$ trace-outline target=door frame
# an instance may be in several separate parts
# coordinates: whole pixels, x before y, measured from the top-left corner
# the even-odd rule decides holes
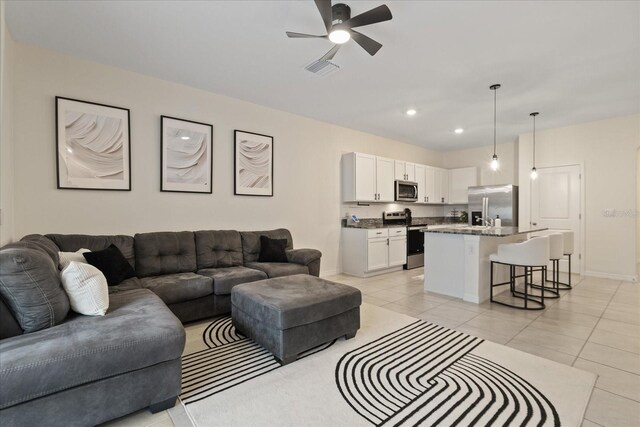
[[[552,169],[556,168],[577,166],[579,171],[579,187],[580,191],[579,198],[579,234],[580,232],[579,241],[578,255],[581,255],[580,261],[580,269],[579,274],[584,277],[586,270],[586,258],[585,245],[586,223],[587,219],[585,213],[585,196],[586,192],[584,175],[585,170],[583,161],[578,163],[566,164],[559,164],[551,166],[541,166],[537,167],[538,170],[545,169]],[[529,225],[531,228],[533,203],[533,183],[531,179],[529,179]],[[577,255],[575,252],[573,256]]]

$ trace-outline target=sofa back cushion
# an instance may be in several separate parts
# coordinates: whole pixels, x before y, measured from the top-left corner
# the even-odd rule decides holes
[[[260,236],[265,236],[274,239],[287,239],[286,249],[293,249],[293,245],[291,233],[286,229],[279,229],[264,231],[259,231],[241,232],[243,257],[245,263],[250,262],[257,262],[260,254],[261,245],[260,242]]]
[[[190,272],[194,272],[197,270],[195,236],[193,232],[185,231],[181,232],[165,232],[139,233],[134,236],[135,244],[136,273],[138,277],[144,277],[167,274]]]
[[[242,243],[240,233],[234,230],[204,230],[195,232],[195,237],[197,256],[197,266],[198,270],[208,268],[218,268],[238,266],[243,264]]]
[[[29,242],[18,242],[7,245],[0,249],[0,295],[10,310],[13,316],[25,333],[33,332],[60,324],[66,317],[69,310],[69,300],[62,286],[57,265],[51,257],[44,250],[31,248]]]
[[[124,256],[132,267],[135,267],[134,237],[125,235],[93,235],[71,234],[67,235],[63,234],[47,234],[46,237],[53,241],[59,248],[63,252],[74,252],[82,248],[86,248],[93,252],[103,250],[107,248],[112,244],[116,246]]]

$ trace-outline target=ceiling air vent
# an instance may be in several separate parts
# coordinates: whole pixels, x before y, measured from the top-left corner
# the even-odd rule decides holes
[[[315,74],[322,76],[326,76],[330,74],[339,70],[340,68],[339,66],[327,60],[316,60],[306,66],[305,65],[305,69]]]

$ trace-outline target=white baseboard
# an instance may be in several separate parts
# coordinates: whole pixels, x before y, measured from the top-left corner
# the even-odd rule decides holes
[[[324,277],[331,276],[339,274],[337,271],[338,270],[325,270],[320,272],[320,277]]]
[[[592,271],[585,271],[584,275],[591,277],[604,278],[614,280],[627,281],[631,281],[635,282],[639,279],[637,275],[624,275],[611,273]]]

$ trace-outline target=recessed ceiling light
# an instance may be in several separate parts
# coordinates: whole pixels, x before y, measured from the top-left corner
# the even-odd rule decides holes
[[[416,115],[417,111],[414,109],[408,109],[406,112],[407,115],[412,116]]]
[[[464,129],[462,128],[456,128],[454,131],[454,133],[458,134],[462,134],[464,131]]]
[[[188,140],[191,138],[188,136],[182,136],[181,139],[184,140]]]

